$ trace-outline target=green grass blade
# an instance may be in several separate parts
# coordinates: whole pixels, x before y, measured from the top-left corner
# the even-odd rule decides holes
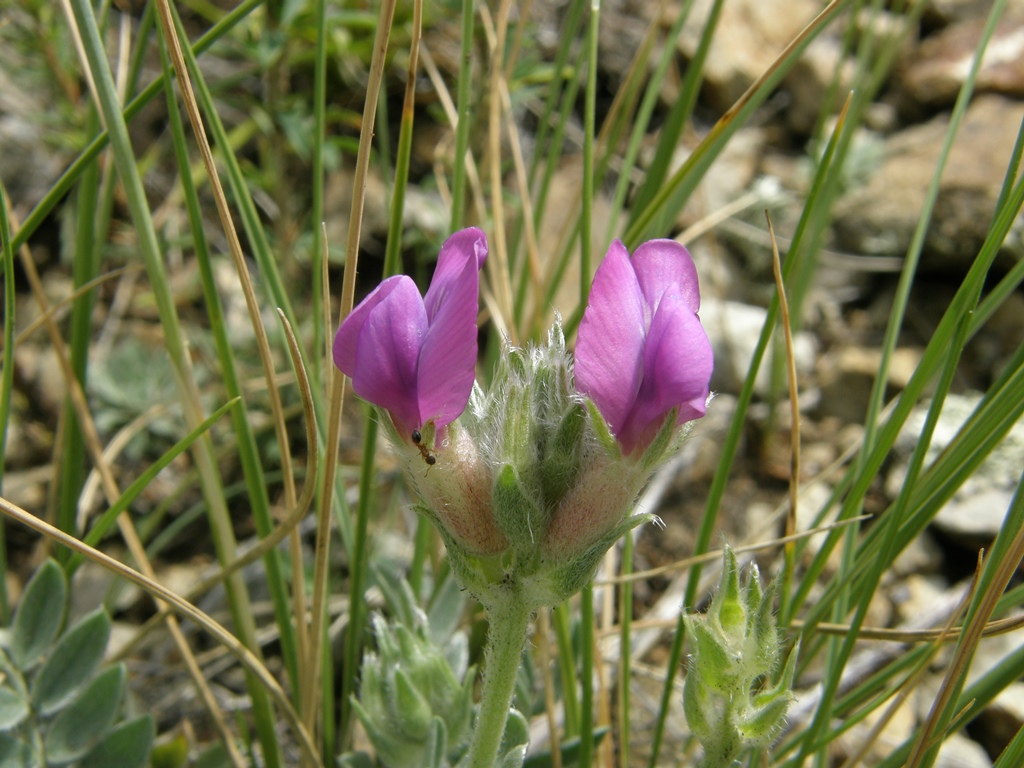
[[[187,424],[194,427],[201,423],[203,411],[192,374],[183,334],[173,300],[153,222],[109,66],[91,5],[85,0],[72,0],[71,6],[80,33],[99,108],[110,135],[111,148],[138,238],[139,251],[146,266]],[[213,457],[212,444],[206,435],[192,445],[204,495],[207,502],[214,543],[222,563],[228,563],[235,555],[235,538]],[[250,693],[265,758],[272,767],[280,764],[280,754],[269,695],[256,678],[250,676]],[[233,619],[240,638],[251,650],[259,650],[245,581],[236,573],[226,583]]]
[[[462,0],[461,18],[462,22],[460,41],[461,48],[458,81],[457,106],[458,116],[453,167],[451,226],[453,232],[463,228],[466,211],[466,156],[469,149],[469,137],[471,128],[472,92],[472,70],[475,8],[473,0]]]
[[[14,257],[8,213],[6,193],[2,184],[0,184],[0,246],[3,252],[4,315],[2,372],[0,372],[0,496],[3,492],[3,479],[6,467],[6,448],[11,400],[14,383],[14,333],[16,325],[16,298],[14,274]],[[9,619],[10,607],[6,584],[0,584],[0,622],[6,625]],[[0,565],[7,573],[6,543],[5,526],[0,525]]]
[[[747,123],[755,110],[777,86],[811,41],[825,29],[839,11],[849,4],[851,0],[833,0],[787,48],[771,67],[715,125],[671,178],[659,186],[650,201],[642,207],[638,205],[622,239],[631,250],[644,240],[659,235],[657,224],[664,216],[673,217],[680,210],[732,135],[743,125]]]
[[[223,307],[214,276],[211,256],[203,225],[202,205],[191,174],[184,126],[176,98],[170,92],[167,99],[170,129],[192,234],[192,242],[199,271],[210,329],[215,344],[220,374],[227,397],[239,399],[239,407],[231,412],[233,430],[247,491],[247,498],[257,533],[261,538],[269,535],[274,526],[263,463],[256,437],[252,428],[225,321]],[[274,609],[275,619],[280,632],[282,656],[294,691],[298,680],[297,642],[289,604],[287,584],[281,552],[274,549],[264,559],[267,582]],[[161,52],[166,76],[171,68],[161,39]]]
[[[13,240],[14,251],[23,246],[71,190],[86,167],[95,160],[108,143],[109,135],[104,131],[97,135],[64,172],[24,220]],[[263,4],[263,0],[242,0],[242,2],[197,40],[193,48],[196,56],[205,51],[242,21],[256,8]],[[166,84],[164,77],[156,79],[122,109],[125,121],[133,119],[156,96],[164,90]]]
[[[657,148],[644,180],[636,194],[630,224],[639,213],[649,208],[662,188],[671,165],[672,158],[681,140],[683,131],[692,113],[703,78],[703,67],[717,28],[724,0],[717,0],[709,9],[699,45],[693,59],[688,66],[685,78],[680,90],[680,95],[674,104],[661,131]],[[675,34],[667,40],[676,40],[684,22],[688,18],[692,5],[690,1],[681,11],[673,30]],[[667,50],[673,50],[674,46],[667,46]]]
[[[114,504],[107,509],[93,524],[82,540],[87,544],[95,547],[110,530],[119,515],[126,510],[148,486],[159,473],[186,451],[225,414],[240,404],[240,398],[235,397],[216,410],[155,461],[128,486]],[[76,552],[69,560],[66,569],[69,578],[85,560],[84,556]]]

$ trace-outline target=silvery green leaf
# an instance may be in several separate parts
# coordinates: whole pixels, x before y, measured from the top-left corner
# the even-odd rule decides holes
[[[155,734],[155,728],[152,718],[147,714],[119,725],[102,739],[83,759],[78,768],[109,768],[114,765],[120,768],[143,768],[147,765]]]
[[[435,587],[434,594],[427,610],[430,636],[434,643],[446,649],[447,642],[454,634],[458,628],[466,605],[466,597],[449,570],[443,577],[443,581]],[[457,676],[461,677],[461,671],[464,671],[468,663],[468,653],[464,664],[458,665],[451,657],[449,660]]]
[[[110,620],[104,609],[100,608],[86,616],[63,635],[39,670],[32,687],[32,699],[38,711],[44,716],[52,714],[67,706],[81,687],[93,674],[104,654],[110,632]]]
[[[435,715],[432,720],[425,750],[423,765],[427,768],[449,768],[447,757],[447,737],[446,730],[443,720]]]
[[[28,745],[11,735],[4,733],[0,733],[0,768],[34,768],[39,765],[39,761]]]
[[[21,723],[29,713],[29,703],[13,689],[3,686],[0,690],[0,731],[9,731]]]
[[[26,587],[13,620],[10,653],[11,660],[19,670],[26,671],[36,664],[49,649],[59,632],[64,620],[67,590],[66,578],[60,566],[52,560],[47,560],[37,570]]]
[[[59,714],[48,730],[44,742],[48,759],[52,762],[69,762],[80,757],[106,733],[114,721],[123,696],[126,674],[123,664],[109,668],[96,677],[69,706]]]
[[[337,768],[374,768],[377,764],[368,753],[360,751],[355,752],[350,752],[338,757],[336,762]]]
[[[515,709],[511,709],[508,718],[503,736],[497,765],[501,768],[521,768],[524,762],[529,739],[529,726],[524,716]]]

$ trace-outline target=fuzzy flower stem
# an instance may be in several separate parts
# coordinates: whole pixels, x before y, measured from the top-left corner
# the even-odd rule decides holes
[[[485,673],[479,711],[468,761],[469,768],[491,768],[495,763],[504,733],[528,627],[528,620],[534,609],[514,583],[488,606],[488,641],[485,653]]]

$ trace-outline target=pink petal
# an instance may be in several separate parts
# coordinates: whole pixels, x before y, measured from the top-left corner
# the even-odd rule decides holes
[[[614,241],[595,275],[588,304],[579,328],[575,354],[575,380],[577,390],[591,398],[614,432],[621,428],[632,406],[642,379],[645,329],[643,298],[626,249],[620,241]]]
[[[486,237],[482,231],[476,228],[467,228],[452,234],[442,245],[430,286],[424,298],[429,321],[433,324],[435,316],[443,305],[448,301],[448,295],[454,288],[454,284],[463,279],[466,265],[472,263],[476,272],[482,267],[488,254]]]
[[[652,311],[656,311],[663,297],[667,296],[682,301],[695,313],[699,310],[700,301],[698,276],[694,262],[687,249],[674,240],[661,239],[646,242],[637,248],[632,259],[632,264],[637,276],[638,283],[648,306]]]
[[[418,363],[417,393],[419,413],[423,423],[433,417],[436,426],[440,428],[455,420],[465,408],[473,386],[477,353],[478,270],[480,262],[475,257],[463,260],[461,272],[447,278],[442,299],[438,304],[423,342]]]
[[[390,411],[400,430],[411,430],[421,425],[417,395],[417,368],[420,351],[427,329],[426,313],[417,288],[411,278],[405,277],[395,283],[394,289],[368,313],[358,338],[353,379],[353,390],[361,397]]]
[[[414,285],[408,276],[393,276],[382,281],[345,319],[337,331],[333,345],[333,356],[335,364],[341,371],[350,377],[354,376],[356,365],[356,352],[359,336],[369,315],[380,304],[403,282]]]
[[[644,358],[644,378],[626,426],[619,438],[625,452],[630,452],[636,443],[644,444],[654,437],[670,410],[679,407],[678,424],[704,416],[713,362],[711,345],[699,319],[682,300],[670,300],[666,298],[662,301],[649,329]]]

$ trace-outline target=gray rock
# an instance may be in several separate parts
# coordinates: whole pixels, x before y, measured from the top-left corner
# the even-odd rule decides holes
[[[922,41],[901,69],[898,83],[913,102],[929,105],[947,106],[953,103],[969,72],[986,22],[983,16],[954,23]],[[1024,10],[1018,13],[1004,15],[989,42],[975,84],[975,93],[999,93],[1016,96],[1024,94]]]
[[[992,94],[977,98],[969,108],[957,135],[943,176],[920,267],[921,271],[965,271],[976,255],[987,233],[1024,110],[1024,105]],[[914,126],[892,136],[885,141],[885,158],[865,184],[845,194],[836,205],[835,230],[839,247],[862,254],[895,256],[904,254],[909,247],[948,126],[949,116],[944,114],[923,125]]]
[[[951,535],[986,541],[994,537],[1000,530],[1024,465],[1024,423],[1018,422],[990,455],[974,472],[935,517],[932,523],[939,529]],[[928,464],[950,444],[981,400],[978,396],[948,395],[941,412],[928,453]],[[927,404],[923,404],[910,415],[894,447],[896,454],[902,457],[886,479],[886,491],[893,499],[898,494],[905,478],[910,455],[918,443],[927,413]]]
[[[737,391],[747,373],[760,334],[767,317],[767,310],[757,306],[746,305],[736,302],[707,299],[702,302],[700,313],[701,319],[711,341],[716,361],[712,388],[733,392]],[[801,332],[794,337],[795,354],[798,373],[808,373],[813,369],[817,348],[816,340],[811,333]],[[771,366],[766,359],[760,368],[755,384],[756,391],[763,394],[769,391]]]
[[[725,3],[705,65],[705,93],[716,109],[727,109],[766,70],[785,47],[820,10],[820,4],[811,0],[733,0]],[[712,0],[696,0],[692,7],[690,19],[680,34],[679,50],[690,59],[697,49]]]

